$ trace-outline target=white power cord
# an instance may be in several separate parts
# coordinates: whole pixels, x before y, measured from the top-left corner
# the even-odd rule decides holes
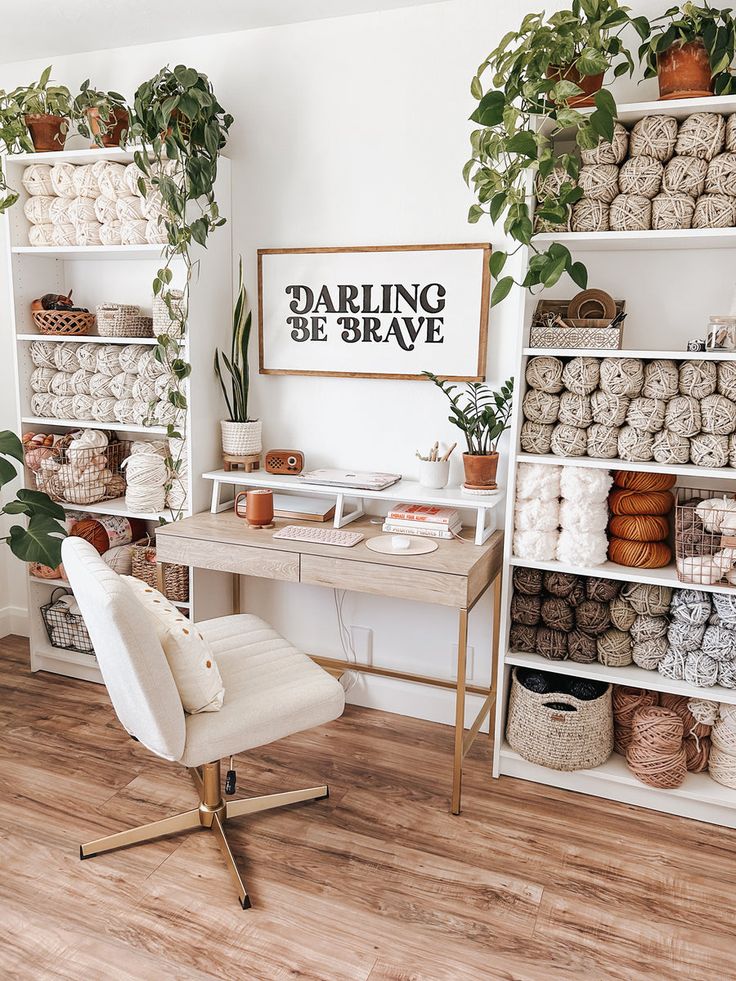
[[[354,648],[351,634],[344,622],[343,609],[345,594],[344,590],[333,589],[333,594],[335,605],[341,646],[343,650],[346,660],[354,664],[357,664],[357,655]],[[357,682],[357,672],[353,671],[347,671],[340,679],[346,694],[354,687]],[[343,678],[347,676],[348,680],[343,684]]]

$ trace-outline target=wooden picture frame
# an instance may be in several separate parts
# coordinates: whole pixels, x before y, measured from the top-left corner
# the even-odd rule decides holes
[[[420,380],[427,380],[420,372],[427,369],[444,378],[460,381],[485,381],[486,373],[487,341],[490,291],[490,243],[462,243],[422,245],[338,247],[258,250],[258,316],[259,372],[263,374]],[[422,266],[437,273],[444,268],[449,287],[431,277],[425,288],[436,287],[434,295],[439,310],[457,311],[450,325],[456,329],[447,348],[439,349],[445,341],[445,317],[399,316],[400,300],[412,303],[398,275],[407,270],[415,281]],[[413,271],[411,261],[397,262],[397,276],[388,278],[389,285],[372,281],[370,276],[391,265],[379,261],[376,256],[413,253],[423,257],[428,253],[439,253],[436,264],[417,257]],[[391,342],[392,347],[379,349],[372,343],[373,369],[347,368],[348,361],[359,361],[360,347],[351,347],[354,341],[369,343],[378,341]],[[398,309],[382,311],[371,308],[379,294],[387,304],[386,288],[398,290],[391,300]],[[310,317],[296,305],[298,297],[319,297]],[[318,256],[357,257],[332,264],[309,261]],[[297,347],[300,343],[329,341],[329,349]],[[415,313],[419,296],[430,296],[413,281]],[[372,298],[361,310],[354,310],[358,295]],[[332,296],[340,289],[351,293],[338,293],[344,305],[335,305]],[[324,368],[314,365],[324,351],[327,362]],[[278,257],[295,257],[294,263],[279,263]],[[394,360],[398,370],[385,370],[386,362]],[[447,354],[450,370],[443,370],[442,359]],[[321,302],[326,312],[314,313]],[[292,362],[308,360],[304,367]],[[290,303],[285,294],[293,290]],[[345,316],[346,311],[363,317]],[[371,261],[360,264],[363,255]],[[424,342],[417,346],[421,331]],[[280,328],[280,334],[273,340],[274,332]],[[366,274],[356,271],[365,266]],[[407,362],[416,362],[406,370]]]

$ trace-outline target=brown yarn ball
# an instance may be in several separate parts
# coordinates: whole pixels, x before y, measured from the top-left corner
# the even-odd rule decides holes
[[[610,611],[607,603],[586,599],[575,608],[575,620],[577,628],[585,633],[596,636],[605,632],[610,627]]]
[[[669,611],[673,593],[671,587],[657,584],[632,582],[625,583],[622,589],[622,595],[638,615],[659,616],[666,615]]]
[[[569,660],[578,663],[587,664],[594,663],[597,658],[597,645],[594,637],[579,630],[573,630],[568,635],[568,652]]]
[[[586,581],[586,598],[600,602],[609,602],[618,596],[623,585],[620,581],[604,578],[600,578],[588,577]]]
[[[686,760],[686,769],[690,772],[699,773],[707,770],[710,755],[711,743],[710,738],[705,737],[697,740],[690,738],[684,739],[684,745]]]
[[[543,622],[547,627],[566,632],[570,631],[573,627],[574,623],[574,615],[572,606],[564,599],[557,597],[548,597],[542,601],[541,608],[541,617]]]
[[[666,752],[653,751],[646,745],[631,743],[626,752],[626,760],[633,774],[642,782],[657,789],[674,789],[682,785],[687,775],[686,762],[686,752],[682,742],[678,750]]]
[[[676,712],[660,704],[656,706],[641,708],[635,713],[632,722],[632,744],[642,744],[654,751],[665,752],[676,750],[680,746],[684,736],[684,727],[682,719]]]
[[[638,542],[653,542],[665,540],[669,534],[669,523],[666,517],[651,515],[623,515],[612,517],[609,524],[609,532],[616,537]]]
[[[512,598],[511,605],[511,619],[513,623],[517,623],[528,626],[536,626],[540,623],[542,601],[541,596],[519,594],[515,594]]]
[[[609,606],[611,619],[613,626],[620,630],[629,631],[636,619],[637,614],[629,602],[623,596],[619,596],[610,602]]]
[[[672,559],[672,551],[668,544],[661,542],[637,542],[615,537],[610,539],[608,553],[609,560],[617,564],[634,568],[661,568],[669,564]]]
[[[696,720],[688,706],[689,699],[685,696],[678,695],[671,693],[661,693],[659,703],[677,714],[683,720],[684,735],[686,739],[694,739],[699,740],[710,736],[712,727]]]
[[[667,515],[672,511],[674,504],[674,499],[670,491],[646,491],[642,492],[621,488],[614,488],[609,495],[609,506],[613,515],[639,515],[643,514],[660,515]]]
[[[537,634],[537,652],[542,656],[552,660],[563,660],[567,659],[568,652],[567,647],[567,634],[562,631],[547,627],[539,627]]]
[[[615,628],[610,628],[597,638],[597,660],[602,664],[609,667],[624,667],[630,665],[633,660],[633,644],[631,636],[628,632],[622,631]]]
[[[544,573],[538,569],[532,569],[521,567],[515,567],[513,571],[512,580],[515,592],[527,595],[539,595],[542,591]]]
[[[654,473],[618,470],[613,473],[614,482],[617,487],[643,492],[670,490],[676,483],[678,477],[671,475]]]
[[[657,705],[659,697],[657,692],[628,686],[617,685],[613,687],[612,702],[614,718],[614,750],[621,755],[625,755],[627,748],[631,741],[631,730],[634,717],[641,708]]]
[[[509,633],[509,645],[510,649],[523,653],[537,653],[537,628],[518,624],[512,624]]]
[[[543,587],[545,591],[553,596],[566,599],[576,592],[578,586],[581,582],[581,578],[571,573],[549,571],[543,573]]]

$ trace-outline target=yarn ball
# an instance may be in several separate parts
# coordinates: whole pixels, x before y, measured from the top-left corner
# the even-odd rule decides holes
[[[668,612],[672,598],[672,587],[646,583],[624,583],[621,593],[638,615],[646,615],[654,617],[662,616]]]
[[[675,485],[678,479],[674,475],[654,473],[645,471],[638,471],[616,470],[613,474],[613,481],[616,487],[642,492],[671,490]]]
[[[727,437],[713,434],[701,433],[690,440],[690,461],[697,466],[716,468],[728,466],[729,446]]]
[[[100,193],[109,198],[116,199],[126,194],[127,190],[124,182],[125,166],[121,164],[111,161],[99,161],[95,166]]]
[[[736,195],[736,153],[726,152],[718,155],[711,160],[708,166],[705,190],[710,193],[719,193],[732,196]]]
[[[732,227],[736,222],[736,199],[728,195],[720,194],[703,194],[696,203],[692,224],[692,228],[715,228]]]
[[[640,194],[619,194],[610,205],[609,224],[611,231],[634,231],[647,230],[651,228],[652,212],[652,204],[651,199]]]
[[[523,653],[537,653],[537,631],[536,627],[531,627],[520,624],[512,624],[510,628],[509,637],[509,645],[510,649]]]
[[[717,385],[717,368],[715,362],[705,361],[685,361],[680,365],[679,388],[681,394],[691,396],[696,399],[702,399],[714,393]],[[682,432],[683,435],[695,435],[691,434]]]
[[[690,739],[685,739],[684,744],[686,759],[686,768],[688,772],[700,773],[706,771],[708,768],[711,746],[711,740],[705,737],[698,740]]]
[[[31,224],[47,224],[51,223],[50,212],[51,205],[56,199],[51,196],[35,196],[27,199],[23,207],[24,215]]]
[[[644,381],[641,394],[647,398],[668,401],[677,395],[679,386],[679,371],[675,361],[664,359],[655,359],[646,363],[644,367]]]
[[[674,499],[670,491],[640,491],[616,487],[611,492],[609,496],[609,507],[614,515],[639,515],[643,514],[666,515],[672,511],[674,504]]]
[[[736,689],[736,662],[730,661],[718,661],[718,684],[725,688]]]
[[[596,502],[603,502],[607,500],[607,496],[613,480],[607,471],[594,468],[573,466],[561,468],[562,472],[559,481],[560,496],[570,501],[575,501],[584,505]]]
[[[612,628],[597,637],[597,660],[602,664],[609,667],[623,667],[631,664],[633,660],[633,647],[631,637],[629,633]]]
[[[55,164],[51,167],[50,174],[51,185],[53,189],[53,193],[60,197],[73,198],[76,194],[73,177],[74,177],[75,166],[67,162],[63,162]]]
[[[611,626],[610,611],[608,603],[590,599],[586,599],[575,608],[575,622],[577,629],[587,634],[595,636],[602,634]]]
[[[678,121],[673,117],[658,115],[651,115],[641,118],[634,126],[630,136],[630,153],[631,157],[643,155],[649,156],[664,162],[670,159],[674,154],[678,131]]]
[[[583,396],[590,395],[598,385],[600,377],[600,362],[598,358],[584,357],[574,357],[565,364],[562,374],[562,380],[565,388],[570,392]]]
[[[708,655],[716,661],[732,661],[736,659],[736,631],[725,626],[707,625],[705,631],[702,642],[702,653]]]
[[[520,432],[520,446],[522,451],[526,453],[537,454],[546,454],[550,452],[551,446],[551,438],[553,430],[553,425],[540,423],[527,420],[523,422]]]
[[[542,626],[537,630],[537,652],[542,656],[552,660],[563,660],[567,658],[567,635],[564,631]]]
[[[626,539],[630,541],[645,542],[663,541],[669,536],[669,522],[665,517],[652,515],[623,515],[612,517],[609,526],[609,531],[615,537]]]
[[[576,629],[568,632],[568,659],[577,663],[588,664],[595,663],[597,659],[597,646],[595,637],[582,631]]]
[[[695,199],[685,193],[667,193],[658,194],[652,201],[652,229],[657,230],[686,229],[691,227],[695,208]]]
[[[541,612],[542,600],[540,596],[519,594],[514,594],[511,603],[511,619],[512,623],[517,623],[528,626],[537,626],[541,618]]]
[[[614,537],[610,539],[608,553],[610,561],[620,565],[636,568],[660,568],[669,564],[672,559],[672,552],[669,546],[662,542],[636,542]]]
[[[736,152],[736,117],[730,115],[727,119],[726,123],[725,144],[727,150],[731,152]]]
[[[145,535],[145,524],[139,519],[120,518],[116,516],[115,521],[111,523],[104,518],[84,518],[74,523],[71,528],[70,534],[76,537],[80,537],[89,542],[102,555],[114,545],[130,544]],[[109,534],[113,535],[112,541]]]
[[[579,502],[565,499],[560,503],[559,516],[560,526],[564,528],[572,528],[582,532],[605,532],[608,522],[608,509],[605,502],[593,502],[582,508]]]
[[[559,423],[554,426],[550,442],[550,450],[554,455],[566,457],[577,457],[586,455],[587,449],[587,430],[574,425]]]
[[[573,605],[577,605],[583,597],[584,591],[583,579],[575,574],[553,571],[545,571],[543,575],[543,590],[552,596],[570,600],[574,600]]]
[[[687,683],[700,687],[710,687],[718,682],[718,662],[703,651],[689,653],[685,662],[683,678]]]
[[[633,663],[645,670],[655,670],[667,654],[667,642],[666,638],[658,638],[640,643],[634,643],[632,649],[632,655]]]
[[[602,391],[615,395],[634,397],[640,395],[644,380],[644,365],[640,359],[628,358],[604,358],[600,365],[600,387]],[[595,421],[606,422],[602,418]]]
[[[669,625],[669,619],[665,616],[652,616],[644,614],[637,616],[630,630],[632,640],[636,643],[642,643],[666,637]]]
[[[678,156],[669,161],[665,167],[662,182],[663,191],[676,195],[685,195],[692,200],[697,198],[704,192],[708,165],[706,160],[690,156]],[[694,210],[694,203],[691,208]]]
[[[24,169],[21,179],[21,183],[30,196],[35,196],[39,195],[52,196],[54,192],[51,180],[51,166],[46,164],[31,164]]]
[[[691,624],[678,620],[672,620],[668,628],[667,637],[671,650],[683,653],[687,653],[700,650],[706,627],[702,625]]]
[[[608,602],[613,600],[618,597],[623,584],[619,581],[605,578],[587,577],[585,584],[585,591],[587,599],[602,602]]]
[[[730,627],[736,631],[736,596],[724,593],[714,593],[712,597],[713,603],[720,619],[721,623],[728,627]],[[736,657],[736,647],[734,650],[734,657]]]
[[[674,620],[694,626],[702,626],[708,623],[712,611],[710,595],[706,592],[689,589],[679,589],[674,591],[669,613]]]
[[[624,756],[626,749],[630,743],[633,721],[638,711],[643,708],[657,705],[659,697],[657,692],[623,685],[614,685],[612,695],[612,706],[614,718],[614,750]]]
[[[695,157],[709,161],[722,151],[725,143],[725,119],[720,113],[698,112],[689,116],[680,124],[675,148],[676,154]]]
[[[626,752],[626,760],[632,772],[641,782],[658,789],[674,789],[682,784],[687,774],[686,765],[686,756],[682,738],[682,723],[675,713],[659,706],[640,710],[636,715],[631,732],[631,742]]]
[[[560,492],[561,467],[539,464],[519,463],[517,467],[516,496],[518,500],[524,500],[536,498],[545,501],[553,500],[559,498]]]
[[[563,529],[559,534],[556,550],[556,559],[566,565],[581,566],[595,566],[605,563],[607,555],[607,541],[605,533],[584,533],[571,529]]]
[[[690,442],[688,438],[665,429],[654,436],[652,451],[654,460],[660,464],[669,464],[676,465],[688,463],[690,456]]]
[[[667,404],[665,415],[665,425],[667,429],[683,437],[690,437],[698,434],[701,429],[701,415],[699,399],[690,395],[680,395],[672,398]]]
[[[542,570],[532,569],[521,567],[514,567],[512,577],[512,581],[515,592],[527,595],[538,595],[542,593],[543,575]]]
[[[570,391],[564,391],[560,397],[558,417],[559,423],[585,429],[592,424],[590,396],[586,395],[580,395]]]
[[[603,201],[590,199],[585,197],[573,204],[571,224],[573,232],[596,232],[609,230],[609,205]]]
[[[636,612],[628,601],[622,596],[618,596],[610,602],[609,611],[612,625],[618,629],[624,631],[629,631],[637,616]]]
[[[649,198],[653,198],[659,193],[662,183],[664,167],[661,161],[656,158],[644,155],[640,155],[631,158],[622,164],[619,175],[619,186],[622,193],[628,195],[639,195]]]
[[[594,423],[587,429],[587,455],[592,458],[611,459],[618,457],[618,439],[620,431],[620,426],[608,426]]]
[[[556,423],[558,418],[560,400],[560,396],[535,389],[530,389],[525,393],[522,403],[522,408],[525,419],[538,423],[551,424]]]
[[[664,400],[658,398],[636,397],[630,403],[626,419],[629,426],[648,433],[655,433],[663,428],[666,404]]]
[[[563,390],[563,363],[559,358],[546,356],[537,356],[529,359],[526,369],[525,377],[528,385],[532,388],[552,394],[557,394]]]
[[[558,501],[526,500],[515,503],[515,529],[521,531],[530,531],[534,530],[545,531],[554,531],[559,527],[560,519],[560,510]]]
[[[696,513],[703,523],[707,531],[712,532],[729,533],[736,530],[736,499],[728,497],[724,492],[723,496],[715,495],[699,502],[696,507]]]
[[[532,561],[551,561],[555,559],[559,535],[559,532],[542,532],[536,531],[515,531],[513,537],[513,551],[515,556]]]
[[[714,394],[702,399],[700,404],[701,412],[701,425],[703,433],[711,433],[719,435],[729,435],[736,430],[736,403],[722,395]]]
[[[585,198],[610,204],[619,193],[619,168],[614,164],[592,164],[581,166],[578,178],[578,185],[582,190]]]
[[[619,122],[614,122],[613,138],[611,142],[601,138],[595,148],[581,150],[581,159],[584,165],[597,164],[619,164],[626,158],[629,142],[629,134],[625,127]]]
[[[623,395],[618,395],[598,389],[591,394],[591,410],[594,423],[610,427],[620,427],[624,423],[630,402],[630,397]]]
[[[557,597],[548,597],[541,602],[541,618],[545,626],[557,629],[567,633],[573,628],[574,622],[574,614],[572,606],[564,599]],[[534,597],[520,597],[520,599],[529,600],[534,599]]]
[[[653,433],[628,425],[624,425],[619,432],[618,441],[618,455],[623,460],[639,463],[652,461],[653,455]]]
[[[732,400],[736,400],[736,361],[722,361],[717,363],[717,389],[718,393]]]

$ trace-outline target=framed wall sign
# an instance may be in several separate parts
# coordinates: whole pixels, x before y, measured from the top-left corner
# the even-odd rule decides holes
[[[420,379],[424,370],[455,380],[485,380],[489,293],[490,244],[455,244],[445,245],[258,250],[259,304],[259,360],[260,373],[407,379]]]

